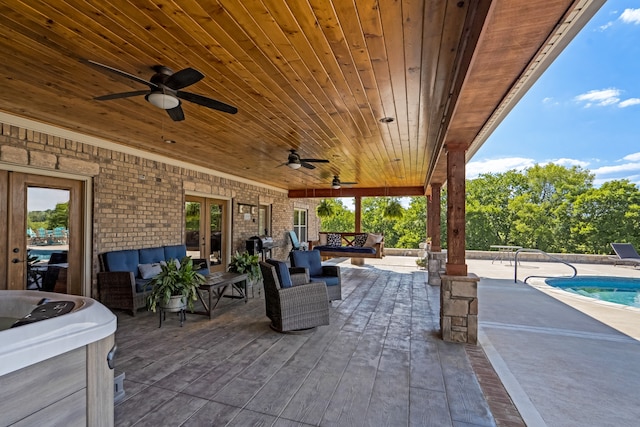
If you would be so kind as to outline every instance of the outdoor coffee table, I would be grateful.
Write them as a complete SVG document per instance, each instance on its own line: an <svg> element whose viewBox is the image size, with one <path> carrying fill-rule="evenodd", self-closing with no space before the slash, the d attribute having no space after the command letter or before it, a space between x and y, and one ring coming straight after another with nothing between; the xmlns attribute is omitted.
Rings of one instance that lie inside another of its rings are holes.
<svg viewBox="0 0 640 427"><path fill-rule="evenodd" d="M205 312L200 311L194 313L199 314L208 315L210 320L212 317L212 312L222 297L225 296L231 298L245 299L245 304L248 300L247 289L247 274L227 272L220 274L214 274L209 277L206 283L200 285L197 293L200 300L205 309ZM204 299L201 291L207 291L209 295L208 304ZM232 295L224 295L225 291L230 285L232 290ZM239 295L233 295L233 289L238 291Z"/></svg>

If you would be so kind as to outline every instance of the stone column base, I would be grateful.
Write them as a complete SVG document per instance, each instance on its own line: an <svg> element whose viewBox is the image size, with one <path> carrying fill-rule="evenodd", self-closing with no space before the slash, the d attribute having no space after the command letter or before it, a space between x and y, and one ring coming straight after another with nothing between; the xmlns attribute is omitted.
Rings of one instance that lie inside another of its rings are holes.
<svg viewBox="0 0 640 427"><path fill-rule="evenodd" d="M442 337L444 341L464 343L477 344L478 330L478 310L477 285L479 281L479 277L474 274L470 274L466 276L459 276L443 275L440 297L440 322Z"/></svg>
<svg viewBox="0 0 640 427"><path fill-rule="evenodd" d="M427 254L428 263L427 267L428 271L428 284L435 286L441 286L441 276L443 273L447 258L446 252L430 252L430 250Z"/></svg>

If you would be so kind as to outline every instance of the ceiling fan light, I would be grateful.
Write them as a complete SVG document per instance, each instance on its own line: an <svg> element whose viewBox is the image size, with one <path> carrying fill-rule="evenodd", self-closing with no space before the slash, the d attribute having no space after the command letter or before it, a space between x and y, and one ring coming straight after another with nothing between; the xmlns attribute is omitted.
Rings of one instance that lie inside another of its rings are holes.
<svg viewBox="0 0 640 427"><path fill-rule="evenodd" d="M180 104L180 101L175 97L171 95L160 92L153 92L148 94L146 98L151 104L159 108L167 110L175 108Z"/></svg>
<svg viewBox="0 0 640 427"><path fill-rule="evenodd" d="M341 186L338 184L332 184L332 189L340 189Z"/></svg>
<svg viewBox="0 0 640 427"><path fill-rule="evenodd" d="M299 169L301 167L301 163L292 162L288 162L290 163L286 163L288 164L286 165L292 169Z"/></svg>

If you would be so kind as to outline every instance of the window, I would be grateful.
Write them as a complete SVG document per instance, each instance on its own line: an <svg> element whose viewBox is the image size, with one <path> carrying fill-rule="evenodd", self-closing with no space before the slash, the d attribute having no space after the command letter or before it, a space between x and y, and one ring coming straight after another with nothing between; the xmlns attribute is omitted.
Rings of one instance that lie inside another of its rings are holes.
<svg viewBox="0 0 640 427"><path fill-rule="evenodd" d="M263 234L267 236L271 236L271 205L260 205L258 213L258 220L259 234Z"/></svg>
<svg viewBox="0 0 640 427"><path fill-rule="evenodd" d="M307 242L307 210L299 209L294 209L294 230L300 242Z"/></svg>

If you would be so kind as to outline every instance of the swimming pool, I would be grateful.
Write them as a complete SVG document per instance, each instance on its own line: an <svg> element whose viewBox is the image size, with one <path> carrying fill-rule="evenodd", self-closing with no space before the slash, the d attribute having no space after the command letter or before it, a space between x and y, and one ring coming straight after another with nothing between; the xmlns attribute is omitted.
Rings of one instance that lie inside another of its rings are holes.
<svg viewBox="0 0 640 427"><path fill-rule="evenodd" d="M611 277L607 276L580 276L573 278L549 278L545 280L548 285L562 289L569 292L601 300L634 307L640 308L640 279L636 278Z"/></svg>

